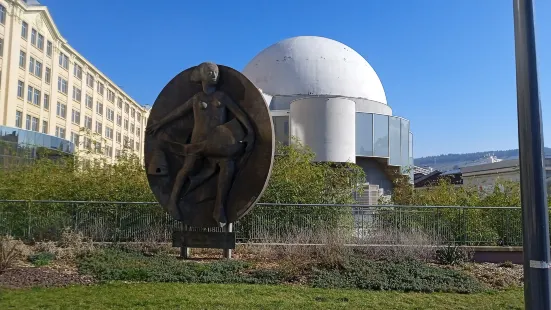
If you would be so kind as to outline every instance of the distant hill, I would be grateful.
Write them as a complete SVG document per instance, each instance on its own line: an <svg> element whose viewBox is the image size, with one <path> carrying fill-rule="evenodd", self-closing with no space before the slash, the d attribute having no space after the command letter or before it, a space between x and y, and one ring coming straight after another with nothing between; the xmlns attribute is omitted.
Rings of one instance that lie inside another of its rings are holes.
<svg viewBox="0 0 551 310"><path fill-rule="evenodd" d="M413 159L416 166L428 166L441 171L444 171L460 167L489 155L493 155L500 159L506 160L509 159L514 159L518 158L519 152L518 148L512 150L490 151L472 153L456 154L446 154L435 156L431 156ZM544 152L545 156L551 156L551 148L544 147Z"/></svg>

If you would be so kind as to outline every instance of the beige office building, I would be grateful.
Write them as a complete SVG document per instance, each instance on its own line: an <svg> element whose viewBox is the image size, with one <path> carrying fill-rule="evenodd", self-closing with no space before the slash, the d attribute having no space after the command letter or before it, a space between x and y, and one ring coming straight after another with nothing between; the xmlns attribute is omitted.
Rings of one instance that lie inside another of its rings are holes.
<svg viewBox="0 0 551 310"><path fill-rule="evenodd" d="M121 152L131 151L143 158L143 141L148 109L138 104L126 93L67 43L56 26L47 8L35 0L0 0L0 126L43 133L72 141L81 155L85 149L86 156L97 157L106 157L114 161Z"/></svg>

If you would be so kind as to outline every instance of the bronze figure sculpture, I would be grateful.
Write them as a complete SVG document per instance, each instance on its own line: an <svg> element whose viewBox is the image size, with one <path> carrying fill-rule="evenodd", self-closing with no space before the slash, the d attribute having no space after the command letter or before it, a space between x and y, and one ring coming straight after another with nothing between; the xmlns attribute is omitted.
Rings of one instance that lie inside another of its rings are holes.
<svg viewBox="0 0 551 310"><path fill-rule="evenodd" d="M153 191L165 209L174 217L189 225L200 227L209 227L234 222L248 211L259 197L265 186L271 170L274 144L272 124L266 104L259 90L240 73L230 68L210 63L203 63L198 66L184 71L170 82L161 93L153 106L146 131L146 141L145 158L149 181Z"/></svg>

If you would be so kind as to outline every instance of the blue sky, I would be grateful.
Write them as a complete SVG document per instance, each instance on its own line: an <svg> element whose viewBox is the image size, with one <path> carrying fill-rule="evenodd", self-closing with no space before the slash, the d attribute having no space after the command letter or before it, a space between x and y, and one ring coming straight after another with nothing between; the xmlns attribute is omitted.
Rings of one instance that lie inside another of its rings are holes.
<svg viewBox="0 0 551 310"><path fill-rule="evenodd" d="M246 0L224 1L185 1L163 0L151 1L103 0L87 1L41 0L49 9L60 31L70 44L141 104L152 104L160 91L171 78L184 69L204 61L214 61L240 70L261 50L282 39L300 35L314 35L332 38L349 46L366 58L378 74L386 91L388 102L395 114L411 119L415 157L420 156L518 148L512 0L362 0L352 1L304 0L254 1ZM540 87L545 136L548 145L551 138L551 109L548 104L551 94L551 6L548 1L539 0L536 4L536 23Z"/></svg>

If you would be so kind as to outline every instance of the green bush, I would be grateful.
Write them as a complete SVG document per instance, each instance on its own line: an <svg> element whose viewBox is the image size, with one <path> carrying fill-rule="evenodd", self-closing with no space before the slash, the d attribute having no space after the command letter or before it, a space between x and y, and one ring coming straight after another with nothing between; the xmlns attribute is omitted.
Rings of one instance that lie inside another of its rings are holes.
<svg viewBox="0 0 551 310"><path fill-rule="evenodd" d="M310 280L312 286L323 288L343 288L377 290L395 290L409 292L446 292L469 293L479 292L483 290L483 286L473 278L458 271L430 266L415 260L393 261L373 261L354 259L346 263L339 269L320 269L314 270Z"/></svg>
<svg viewBox="0 0 551 310"><path fill-rule="evenodd" d="M285 204L349 204L354 203L353 195L355 190L361 190L361 186L365 181L365 174L359 166L352 164L333 165L329 163L314 163L315 153L295 140L293 145L287 146L279 144L270 180L260 202L277 203L283 205L277 207L257 208L240 221L240 229L244 232L245 236L255 238L251 235L254 227L258 227L257 221L262 220L262 234L277 238L280 233L297 230L314 232L321 229L351 228L353 221L351 208L335 207L297 206L285 206Z"/></svg>
<svg viewBox="0 0 551 310"><path fill-rule="evenodd" d="M241 261L231 260L222 260L209 263L202 263L179 260L172 256L163 254L156 256L144 256L141 252L123 251L116 249L107 249L103 251L81 258L78 264L79 272L83 274L91 275L102 281L120 280L127 281L166 282L201 283L237 283L270 284L282 283L284 276L283 272L269 270L246 272L250 268L250 264Z"/></svg>
<svg viewBox="0 0 551 310"><path fill-rule="evenodd" d="M115 205L108 202L155 202L149 186L144 168L136 156L127 154L114 164L103 163L88 165L79 157L58 159L54 161L47 159L36 160L28 164L0 170L0 178L3 182L0 188L0 199L9 200L101 201L107 202L100 204L86 204L48 203L32 204L23 202L5 203L0 204L0 233L5 230L20 238L40 240L57 240L63 228L77 226L97 241L132 240L132 236L144 230L161 230L173 224L166 217L163 209L153 205ZM291 146L279 145L272 174L261 202L290 203L353 203L353 193L364 180L364 173L358 166L351 164L332 166L326 163L313 163L314 153L297 142ZM244 237L250 236L256 221L261 218L267 230L261 233L271 235L278 231L286 231L299 225L302 230L314 231L319 228L351 227L352 213L344 208L312 207L298 208L289 206L269 209L257 207L238 224ZM32 235L28 235L30 224Z"/></svg>
<svg viewBox="0 0 551 310"><path fill-rule="evenodd" d="M470 255L469 251L464 248L460 247L456 245L448 245L448 246L437 249L435 254L435 258L438 263L445 265L456 265L464 263L470 261Z"/></svg>
<svg viewBox="0 0 551 310"><path fill-rule="evenodd" d="M225 260L201 263L189 261L183 261L167 255L145 256L141 253L128 250L124 251L112 248L80 258L78 265L79 273L93 276L101 281L111 281L115 280L130 281L199 283L230 283L275 284L289 283L298 277L306 276L308 286L328 288L351 288L371 290L391 290L425 292L450 292L471 293L483 291L483 287L474 279L458 271L430 266L414 260L386 261L375 261L356 258L350 259L338 266L320 265L292 271L284 264L268 268L264 268L236 260Z"/></svg>
<svg viewBox="0 0 551 310"><path fill-rule="evenodd" d="M501 180L490 190L484 190L474 187L453 185L447 179L442 179L428 188L413 190L411 186L399 178L395 183L395 190L392 203L397 205L430 206L490 207L494 209L461 208L439 209L420 209L410 208L411 211L423 211L424 217L412 225L416 225L426 231L432 231L445 241L457 241L471 245L522 245L521 209L506 209L502 207L520 207L520 188L519 183Z"/></svg>
<svg viewBox="0 0 551 310"><path fill-rule="evenodd" d="M43 266L49 265L56 257L56 255L52 253L48 252L41 252L36 254L35 254L28 257L28 261L33 264L33 265L38 267Z"/></svg>

